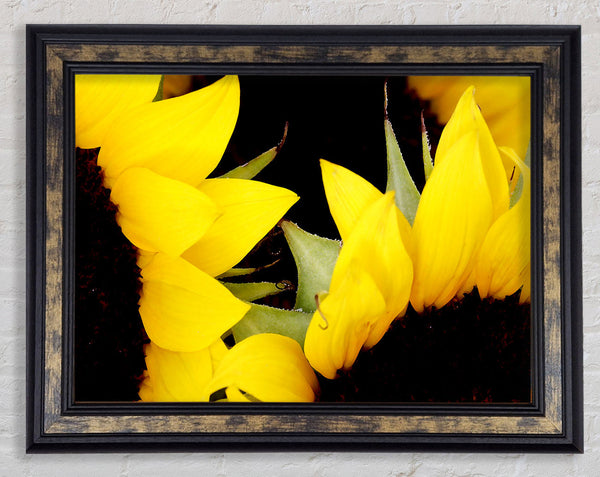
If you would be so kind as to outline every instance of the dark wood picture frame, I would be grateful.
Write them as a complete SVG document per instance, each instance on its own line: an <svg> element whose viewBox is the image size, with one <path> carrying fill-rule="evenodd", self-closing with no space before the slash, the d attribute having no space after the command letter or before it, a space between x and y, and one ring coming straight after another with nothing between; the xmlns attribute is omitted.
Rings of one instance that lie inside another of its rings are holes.
<svg viewBox="0 0 600 477"><path fill-rule="evenodd" d="M27 452L222 450L403 450L583 452L581 262L580 27L574 26L338 27L204 26L53 26L31 25L27 27L27 247L27 329ZM74 74L85 72L162 72L177 65L177 72L276 74L466 74L529 75L532 86L532 251L531 356L532 398L529 404L261 404L216 406L206 403L76 403L73 398L73 318L74 190L72 141Z"/></svg>

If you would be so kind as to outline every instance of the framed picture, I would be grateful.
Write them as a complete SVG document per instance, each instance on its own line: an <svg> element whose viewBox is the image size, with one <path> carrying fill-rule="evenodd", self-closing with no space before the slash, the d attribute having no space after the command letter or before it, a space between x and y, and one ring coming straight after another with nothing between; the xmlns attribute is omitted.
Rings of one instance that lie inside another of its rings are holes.
<svg viewBox="0 0 600 477"><path fill-rule="evenodd" d="M583 452L582 372L580 152L580 28L575 26L303 27L253 26L27 26L28 337L27 452L174 450L426 450Z"/></svg>

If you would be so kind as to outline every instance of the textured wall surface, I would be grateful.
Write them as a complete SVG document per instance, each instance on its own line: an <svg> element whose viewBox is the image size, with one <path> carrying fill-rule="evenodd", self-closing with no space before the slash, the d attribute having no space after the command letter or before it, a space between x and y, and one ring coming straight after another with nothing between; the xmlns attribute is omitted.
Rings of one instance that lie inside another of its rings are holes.
<svg viewBox="0 0 600 477"><path fill-rule="evenodd" d="M394 0L135 0L124 2L113 0L80 1L74 0L3 0L0 5L0 301L2 309L0 335L0 476L114 476L129 477L159 475L195 476L274 475L330 476L339 475L414 476L598 476L600 466L600 244L600 82L594 79L600 72L600 3L596 0L569 2L553 0L460 1ZM581 24L583 28L582 52L583 70L583 275L585 394L585 455L456 454L412 453L396 454L362 453L171 454L61 455L25 455L25 166L25 27L26 23L77 23L308 24Z"/></svg>

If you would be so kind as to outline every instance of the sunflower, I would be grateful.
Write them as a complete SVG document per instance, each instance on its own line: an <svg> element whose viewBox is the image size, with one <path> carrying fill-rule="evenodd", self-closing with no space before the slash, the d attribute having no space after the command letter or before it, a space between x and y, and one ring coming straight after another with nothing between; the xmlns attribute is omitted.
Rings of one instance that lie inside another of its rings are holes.
<svg viewBox="0 0 600 477"><path fill-rule="evenodd" d="M433 168L417 203L399 189L383 194L365 180L343 167L321 161L324 187L331 212L342 238L343 245L333 271L329 292L319 293L320 302L307 330L305 351L310 364L326 378L334 378L338 369L350 369L361 349L371 348L382 338L392 321L405 312L409 298L413 308L420 314L434 308L442 308L454 298L459 298L477 285L480 295L501 299L521 289L521 303L529 300L529 207L530 201L529 168L512 149L497 147L475 100L473 86L465 90L440 138ZM392 163L399 158L392 153L388 173L402 176L388 181L388 189L408 182L405 165ZM510 186L501 154L520 172L522 185L510 196ZM414 210L414 222L412 228L405 216ZM388 147L395 139L387 131Z"/></svg>
<svg viewBox="0 0 600 477"><path fill-rule="evenodd" d="M299 198L290 190L243 178L258 171L252 166L236 177L206 178L219 162L235 126L239 108L239 84L237 76L227 76L204 88L181 96L154 102L161 76L86 75L76 77L76 142L77 146L99 148L98 163L102 170L105 188L111 189L110 199L118 208L116 219L124 235L138 250L138 265L141 270L140 315L151 344L146 347L148 368L141 398L161 399L169 395L175 400L187 399L191 395L176 387L170 391L148 393L148 388L160 389L157 383L173 382L172 378L192 368L179 369L174 363L197 362L192 372L209 378L224 346L220 337L241 319L251 307L215 278L228 270L240 261ZM297 349L280 345L274 359L283 354L289 357L299 354ZM245 345L233 355L242 356L253 349ZM209 367L200 364L207 360L214 363ZM269 162L261 158L260 168ZM195 394L196 399L207 397Z"/></svg>
<svg viewBox="0 0 600 477"><path fill-rule="evenodd" d="M86 147L99 147L98 161L113 204L117 207L116 220L127 239L137 248L137 263L141 271L139 313L151 342L145 345L146 368L138 395L145 401L277 401L304 402L318 400L320 389L314 369L329 381L352 368L361 351L371 349L383 339L394 320L408 312L423 315L458 304L476 288L479 297L500 300L519 292L521 304L530 300L530 171L521 154L510 147L499 147L475 99L474 86L467 87L458 100L439 140L434 163L424 142L425 187L419 193L407 169L387 115L384 123L388 153L388 182L385 194L351 170L321 159L322 178L329 208L341 238L342 243L308 234L288 221L281 224L298 268L298 291L295 310L280 310L249 302L274 291L274 284L224 283L219 279L253 271L234 268L299 198L286 189L250 180L278 151L256 158L250 168L242 167L216 178L206 178L216 168L235 126L239 107L239 84L236 76L227 76L203 89L156 102L159 77L137 77L144 86L131 93L130 78L106 78L108 94L90 78L76 87L76 103L104 109L100 128L82 112L75 126Z"/></svg>

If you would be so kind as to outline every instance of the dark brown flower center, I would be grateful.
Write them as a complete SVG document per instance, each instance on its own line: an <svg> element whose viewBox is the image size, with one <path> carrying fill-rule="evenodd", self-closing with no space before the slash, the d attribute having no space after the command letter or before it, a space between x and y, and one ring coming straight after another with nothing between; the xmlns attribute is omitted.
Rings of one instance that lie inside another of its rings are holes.
<svg viewBox="0 0 600 477"><path fill-rule="evenodd" d="M75 399L79 401L138 401L139 378L145 368L143 349L143 344L147 339L138 311L139 291L141 287L136 259L137 249L123 235L115 219L116 207L109 199L110 191L104 188L101 171L97 164L98 150L76 149L76 255L75 262L76 282L75 305Z"/></svg>
<svg viewBox="0 0 600 477"><path fill-rule="evenodd" d="M530 378L530 305L519 305L519 292L503 301L480 298L475 290L460 301L452 302L441 309L419 315L410 306L406 315L396 320L381 341L369 351L362 351L351 370L340 373L340 377L334 380L320 379L321 389L320 400L326 402L492 402L497 403L530 402L531 389Z"/></svg>

